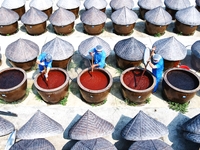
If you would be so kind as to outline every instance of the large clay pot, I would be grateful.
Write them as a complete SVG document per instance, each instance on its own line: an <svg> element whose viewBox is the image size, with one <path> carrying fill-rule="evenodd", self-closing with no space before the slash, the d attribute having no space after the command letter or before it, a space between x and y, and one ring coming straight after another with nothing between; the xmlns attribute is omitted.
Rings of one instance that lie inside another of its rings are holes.
<svg viewBox="0 0 200 150"><path fill-rule="evenodd" d="M27 32L29 33L27 34L34 35L39 35L45 32L46 30L46 21L44 22L39 24L33 25L24 24Z"/></svg>
<svg viewBox="0 0 200 150"><path fill-rule="evenodd" d="M150 10L145 9L141 7L139 9L139 17L144 20L145 20L145 13Z"/></svg>
<svg viewBox="0 0 200 150"><path fill-rule="evenodd" d="M25 5L22 5L24 6L17 8L11 10L15 11L17 14L18 12L19 18L20 21L22 15L26 12L25 7Z"/></svg>
<svg viewBox="0 0 200 150"><path fill-rule="evenodd" d="M124 70L125 69L132 67L138 67L142 62L142 60L134 61L132 61L126 60L116 55L114 56L116 56L117 66L122 69Z"/></svg>
<svg viewBox="0 0 200 150"><path fill-rule="evenodd" d="M37 58L34 59L30 61L24 62L16 62L9 60L9 61L12 66L21 68L26 71L33 69L31 68L35 66L36 62L36 60Z"/></svg>
<svg viewBox="0 0 200 150"><path fill-rule="evenodd" d="M171 15L173 20L175 20L175 15L178 10L174 10L167 7L164 9Z"/></svg>
<svg viewBox="0 0 200 150"><path fill-rule="evenodd" d="M156 79L155 78L151 72L147 70L145 71L143 77L142 74L144 70L138 68L132 67L123 71L120 77L120 80L122 88L122 93L125 99L126 99L130 102L132 102L136 104L141 104L146 102L146 100L151 94L153 90L156 83Z"/></svg>
<svg viewBox="0 0 200 150"><path fill-rule="evenodd" d="M58 103L60 101L68 94L69 81L69 77L67 73L64 69L58 68L51 68L51 69L48 75L48 80L47 82L43 74L38 74L34 80L34 85L36 88L39 94L45 102L52 104Z"/></svg>
<svg viewBox="0 0 200 150"><path fill-rule="evenodd" d="M180 68L173 68L166 70L164 74L162 83L163 93L163 97L170 101L183 104L191 100L199 89L200 89L200 80L198 76L193 72L189 70Z"/></svg>
<svg viewBox="0 0 200 150"><path fill-rule="evenodd" d="M72 12L73 14L74 12L75 17L78 18L79 16L79 7L72 9L66 9Z"/></svg>
<svg viewBox="0 0 200 150"><path fill-rule="evenodd" d="M120 25L113 23L114 32L119 35L128 35L132 33L135 26L135 23L127 25Z"/></svg>
<svg viewBox="0 0 200 150"><path fill-rule="evenodd" d="M23 69L19 68L18 68L12 67L14 68L9 68L1 70L0 73L0 99L1 99L7 102L13 102L21 99L26 95L27 83L27 77L26 73Z"/></svg>
<svg viewBox="0 0 200 150"><path fill-rule="evenodd" d="M155 35L158 34L163 35L164 34L166 29L167 29L168 26L166 25L163 26L155 25L147 21L145 23L146 32L151 35Z"/></svg>
<svg viewBox="0 0 200 150"><path fill-rule="evenodd" d="M10 35L16 33L18 30L18 22L15 22L15 23L8 25L0 25L0 34L3 35Z"/></svg>
<svg viewBox="0 0 200 150"><path fill-rule="evenodd" d="M84 29L87 34L92 35L96 35L101 34L105 25L105 23L101 23L103 24L95 25L90 25L84 24Z"/></svg>
<svg viewBox="0 0 200 150"><path fill-rule="evenodd" d="M198 11L200 12L200 6L197 5L195 6Z"/></svg>
<svg viewBox="0 0 200 150"><path fill-rule="evenodd" d="M92 71L88 69L85 69L78 75L77 80L78 85L80 89L80 92L84 100L89 103L96 104L100 103L107 99L107 95L109 94L111 87L113 83L113 80L111 75L107 70L99 68L96 68Z"/></svg>
<svg viewBox="0 0 200 150"><path fill-rule="evenodd" d="M59 26L53 25L54 31L55 29L56 34L65 35L69 34L73 31L74 27L74 22L71 22L73 23L63 26Z"/></svg>
<svg viewBox="0 0 200 150"><path fill-rule="evenodd" d="M197 71L199 71L200 69L200 65L199 61L200 63L200 58L199 58L193 54L191 56L191 64L193 68Z"/></svg>
<svg viewBox="0 0 200 150"><path fill-rule="evenodd" d="M48 17L49 18L52 13L53 9L52 7L49 8L45 10L42 10L42 12L44 12Z"/></svg>
<svg viewBox="0 0 200 150"><path fill-rule="evenodd" d="M164 70L165 70L176 67L180 64L180 60L176 61L169 61L164 59Z"/></svg>
<svg viewBox="0 0 200 150"><path fill-rule="evenodd" d="M196 29L197 29L198 26L193 26L187 25L182 23L177 20L176 19L175 26L175 32L176 32L183 35L193 35L194 34Z"/></svg>
<svg viewBox="0 0 200 150"><path fill-rule="evenodd" d="M66 69L72 57L72 56L64 60L53 60L52 65L54 67L63 68L61 69Z"/></svg>

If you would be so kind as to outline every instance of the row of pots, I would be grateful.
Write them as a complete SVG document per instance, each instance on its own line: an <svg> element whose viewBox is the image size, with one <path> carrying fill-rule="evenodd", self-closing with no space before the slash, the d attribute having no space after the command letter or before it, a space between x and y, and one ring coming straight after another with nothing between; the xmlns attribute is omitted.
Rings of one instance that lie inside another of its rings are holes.
<svg viewBox="0 0 200 150"><path fill-rule="evenodd" d="M200 79L198 75L192 71L180 68L172 68L165 71L163 78L162 86L163 90L163 97L164 97L171 101L181 103L185 103L191 100L200 88ZM123 71L120 77L120 82L122 87L122 91L123 97L129 101L138 104L143 104L150 96L156 83L156 79L150 71L133 67L127 69ZM103 69L95 69L92 71L87 68L80 73L77 78L77 83L79 87L81 95L86 102L93 104L97 104L102 102L107 99L107 97L111 89L113 82L112 76L107 70ZM67 73L64 69L58 68L52 68L49 74L48 81L45 80L44 74L38 74L34 80L34 84L39 94L45 102L52 104L57 103L63 99L68 93L69 83L69 77ZM7 102L11 102L16 101L22 99L26 95L27 83L27 78L26 73L23 69L14 67L6 69L0 71L0 98Z"/></svg>
<svg viewBox="0 0 200 150"><path fill-rule="evenodd" d="M146 32L151 35L155 35L158 34L163 35L165 32L168 26L172 21L171 15L160 6L147 12L145 15L146 22L145 25ZM180 10L176 13L175 32L185 35L194 35L195 31L200 23L199 19L200 15L195 7L192 6L185 9ZM114 32L119 35L128 35L132 33L138 18L136 13L126 7L123 7L116 11L111 14L111 18L113 23ZM81 20L84 26L84 31L88 34L93 35L97 35L102 33L104 28L107 17L106 14L99 10L93 7L81 14ZM25 27L27 32L31 35L40 35L46 31L46 24L48 17L45 13L32 7L22 16L21 20ZM62 8L60 8L50 15L49 20L53 26L54 30L57 34L66 35L72 33L74 29L75 15L71 12ZM12 23L8 24L2 23L0 30L0 34L4 35L16 33L18 29L18 20L19 16L13 11L2 7L0 10L5 11L11 15L12 13L14 19ZM196 19L186 21L186 17L185 14L195 16ZM33 15L36 19L38 15L37 21L33 21ZM95 16L99 16L98 20Z"/></svg>

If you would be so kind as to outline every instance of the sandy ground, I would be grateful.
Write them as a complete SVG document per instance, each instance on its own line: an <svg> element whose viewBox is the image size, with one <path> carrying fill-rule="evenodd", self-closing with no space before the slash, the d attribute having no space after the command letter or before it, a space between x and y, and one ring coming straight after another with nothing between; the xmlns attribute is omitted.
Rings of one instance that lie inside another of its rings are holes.
<svg viewBox="0 0 200 150"><path fill-rule="evenodd" d="M109 6L106 11L107 19L103 33L98 36L107 42L111 47L112 51L106 61L107 64L105 69L109 71L113 78L113 84L105 104L98 106L87 104L81 97L76 80L77 76L81 71L89 66L87 60L82 60L81 56L77 52L79 44L86 39L93 36L88 35L83 32L83 25L81 22L79 17L75 22L74 32L67 36L60 36L55 34L52 26L48 20L47 23L47 30L44 34L37 36L31 36L27 34L25 28L19 20L19 30L16 34L8 36L0 36L0 42L2 57L2 65L0 66L0 70L11 67L11 65L5 56L5 50L8 45L20 38L29 39L37 44L40 48L40 50L45 43L57 37L65 40L69 42L74 46L75 51L70 65L75 67L72 67L66 69L70 77L70 87L66 105L57 104L51 105L38 98L37 91L33 84L34 76L38 73L37 66L32 70L27 72L27 78L28 84L26 97L22 100L13 104L0 104L0 110L5 111L10 111L16 113L19 117L0 116L12 122L17 130L19 129L39 110L47 115L62 125L64 129L63 134L45 138L48 140L55 146L56 150L68 150L74 145L76 141L72 140L68 137L68 131L77 120L88 110L90 110L100 117L112 123L115 127L113 134L106 137L103 137L115 145L118 150L126 150L133 143L122 139L120 133L124 126L141 110L153 118L161 122L167 126L169 130L169 134L161 138L165 142L172 146L173 150L195 150L199 149L199 145L184 139L182 135L181 125L190 118L198 114L200 110L200 92L198 91L195 96L191 99L188 110L185 114L170 109L168 104L162 97L162 86L161 82L158 91L150 96L150 103L144 105L128 106L122 95L121 88L120 79L121 70L117 68L115 55L113 49L116 43L121 40L133 37L140 41L148 47L152 47L153 43L161 39L173 36L187 47L187 55L185 59L180 62L192 68L191 63L191 45L200 38L200 26L193 36L183 36L173 32L174 25L174 21L169 25L164 35L159 37L150 36L144 32L146 22L138 18L133 34L126 36L120 36L113 33L113 28L111 18L110 20L111 10ZM0 149L4 149L9 135L0 137ZM80 15L84 12L83 1L81 1ZM54 0L54 10L57 9L55 4ZM85 65L83 65L82 61L86 61ZM28 6L29 1L25 4ZM135 13L139 13L136 9Z"/></svg>

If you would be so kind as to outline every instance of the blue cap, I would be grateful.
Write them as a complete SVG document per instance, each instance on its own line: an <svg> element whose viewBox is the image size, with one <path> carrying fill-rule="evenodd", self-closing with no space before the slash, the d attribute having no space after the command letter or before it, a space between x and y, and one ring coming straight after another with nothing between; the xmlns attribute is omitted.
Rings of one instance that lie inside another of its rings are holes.
<svg viewBox="0 0 200 150"><path fill-rule="evenodd" d="M46 57L45 58L47 62L53 61L52 60L52 56L50 54L46 54Z"/></svg>
<svg viewBox="0 0 200 150"><path fill-rule="evenodd" d="M153 57L154 62L155 61L158 61L162 58L161 55L157 54L156 53Z"/></svg>
<svg viewBox="0 0 200 150"><path fill-rule="evenodd" d="M97 45L96 48L97 51L102 51L102 46L101 45Z"/></svg>

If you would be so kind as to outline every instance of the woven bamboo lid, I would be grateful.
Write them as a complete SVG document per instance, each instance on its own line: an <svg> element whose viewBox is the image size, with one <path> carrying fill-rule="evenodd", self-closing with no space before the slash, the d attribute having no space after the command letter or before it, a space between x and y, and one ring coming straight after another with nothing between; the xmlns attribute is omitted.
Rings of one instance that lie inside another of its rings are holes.
<svg viewBox="0 0 200 150"><path fill-rule="evenodd" d="M90 140L85 140L79 141L70 149L72 150L117 150L117 148L110 142L103 138L98 138Z"/></svg>
<svg viewBox="0 0 200 150"><path fill-rule="evenodd" d="M58 0L57 5L59 7L66 9L71 9L78 8L81 4L80 0Z"/></svg>
<svg viewBox="0 0 200 150"><path fill-rule="evenodd" d="M200 58L200 40L197 41L192 45L191 50L194 55L199 58Z"/></svg>
<svg viewBox="0 0 200 150"><path fill-rule="evenodd" d="M125 6L130 9L133 9L134 5L134 1L132 0L111 0L110 3L110 7L116 10L121 8Z"/></svg>
<svg viewBox="0 0 200 150"><path fill-rule="evenodd" d="M196 5L199 6L200 6L200 0L195 0Z"/></svg>
<svg viewBox="0 0 200 150"><path fill-rule="evenodd" d="M93 111L87 110L82 117L73 125L69 131L69 136L71 139L78 140L88 140L97 138L109 135L110 133L111 135L114 130L114 126L112 124L105 120L101 118L92 112Z"/></svg>
<svg viewBox="0 0 200 150"><path fill-rule="evenodd" d="M174 37L168 37L170 38L165 38L157 41L152 45L157 47L156 48L155 53L156 51L156 53L161 55L165 60L174 61L182 60L186 57L187 53L187 50L185 46Z"/></svg>
<svg viewBox="0 0 200 150"><path fill-rule="evenodd" d="M60 7L60 8L55 11L50 17L49 20L53 25L58 26L64 26L70 24L75 21L76 17L75 16L73 12L72 14L72 12Z"/></svg>
<svg viewBox="0 0 200 150"><path fill-rule="evenodd" d="M121 134L122 137L127 140L133 141L148 140L153 139L157 139L167 134L168 134L168 129L165 125L149 116L142 111L138 111L140 112L132 119L128 122L126 126L122 129Z"/></svg>
<svg viewBox="0 0 200 150"><path fill-rule="evenodd" d="M45 138L51 136L52 136L63 133L64 130L62 126L54 120L49 117L45 114L38 110L22 127L18 130L17 134L17 138L20 139L28 139Z"/></svg>
<svg viewBox="0 0 200 150"><path fill-rule="evenodd" d="M105 13L104 13L98 9L94 7L91 7L91 8L84 12L81 16L81 18L80 18L83 23L89 25L98 25L106 22L107 17Z"/></svg>
<svg viewBox="0 0 200 150"><path fill-rule="evenodd" d="M151 140L137 141L132 144L128 150L173 150L173 148L171 148L171 146L164 142L160 140L156 139L155 140Z"/></svg>
<svg viewBox="0 0 200 150"><path fill-rule="evenodd" d="M164 4L169 8L173 10L179 10L189 7L191 5L190 0L164 0Z"/></svg>
<svg viewBox="0 0 200 150"><path fill-rule="evenodd" d="M15 11L2 7L0 9L0 18L4 18L5 19L0 19L0 25L10 25L18 21L19 17L19 16Z"/></svg>
<svg viewBox="0 0 200 150"><path fill-rule="evenodd" d="M6 8L9 9L14 9L19 8L25 5L26 1L27 0L4 0L1 5L1 6Z"/></svg>
<svg viewBox="0 0 200 150"><path fill-rule="evenodd" d="M193 133L198 134L200 135L200 114L197 115L193 117L187 121L182 125L182 129L185 131Z"/></svg>
<svg viewBox="0 0 200 150"><path fill-rule="evenodd" d="M124 60L135 61L142 60L143 58L144 53L145 49L146 48L144 44L133 37L130 38L126 39L124 39L119 41L115 44L114 49L115 54L121 58L126 59Z"/></svg>
<svg viewBox="0 0 200 150"><path fill-rule="evenodd" d="M132 24L136 22L138 18L137 14L133 11L124 6L124 7L121 8L115 11L111 14L111 20L115 23L119 25L127 25Z"/></svg>
<svg viewBox="0 0 200 150"><path fill-rule="evenodd" d="M96 7L94 8L101 9L106 8L107 4L107 1L105 0L85 0L84 3L85 10L86 9L90 9L92 7Z"/></svg>
<svg viewBox="0 0 200 150"><path fill-rule="evenodd" d="M45 52L49 54L52 56L53 60L64 60L72 56L74 52L74 48L72 44L60 38L57 37L55 38L43 45L42 50L40 51Z"/></svg>
<svg viewBox="0 0 200 150"><path fill-rule="evenodd" d="M55 148L48 140L40 138L41 139L25 140L20 140L13 145L12 146L9 150L55 150Z"/></svg>
<svg viewBox="0 0 200 150"><path fill-rule="evenodd" d="M29 7L33 7L38 9L39 10L45 10L51 8L53 5L53 1L51 0L31 0L30 4L29 2Z"/></svg>
<svg viewBox="0 0 200 150"><path fill-rule="evenodd" d="M81 55L83 57L89 59L91 59L91 56L89 54L89 50L93 49L94 48L98 45L101 45L106 54L106 58L107 57L110 55L111 51L110 45L105 41L99 37L95 36L91 37L81 42L79 46L78 47L78 51Z"/></svg>
<svg viewBox="0 0 200 150"><path fill-rule="evenodd" d="M9 121L0 116L0 136L3 136L8 134L12 132L12 130L13 132L15 128L13 124Z"/></svg>
<svg viewBox="0 0 200 150"><path fill-rule="evenodd" d="M47 21L48 17L45 13L40 10L37 9L33 7L32 7L24 14L23 14L21 18L21 22L24 24L34 25L42 23L46 21Z"/></svg>
<svg viewBox="0 0 200 150"><path fill-rule="evenodd" d="M200 25L200 14L198 10L193 6L191 6L180 10L176 12L175 17L178 21L184 24L194 26Z"/></svg>
<svg viewBox="0 0 200 150"><path fill-rule="evenodd" d="M26 62L30 61L34 59L38 56L39 52L39 46L35 43L31 41L26 39L21 39L21 38L17 40L8 45L5 52L5 56L10 60L14 62Z"/></svg>
<svg viewBox="0 0 200 150"><path fill-rule="evenodd" d="M189 132L184 132L183 135L184 138L191 141L196 143L200 143L200 134L191 133Z"/></svg>
<svg viewBox="0 0 200 150"><path fill-rule="evenodd" d="M155 25L159 25L162 26L170 24L172 22L172 18L170 14L163 8L160 6L159 6L151 10L149 10L149 11L145 13L145 19L149 22Z"/></svg>
<svg viewBox="0 0 200 150"><path fill-rule="evenodd" d="M159 6L162 6L163 4L162 0L138 0L138 6L144 9L150 10L155 8Z"/></svg>

